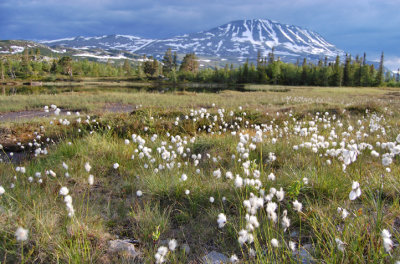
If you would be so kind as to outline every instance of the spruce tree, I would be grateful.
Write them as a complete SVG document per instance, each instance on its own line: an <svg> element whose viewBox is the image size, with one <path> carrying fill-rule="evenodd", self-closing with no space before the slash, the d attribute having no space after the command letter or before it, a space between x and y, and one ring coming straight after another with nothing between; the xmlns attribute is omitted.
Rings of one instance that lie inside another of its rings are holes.
<svg viewBox="0 0 400 264"><path fill-rule="evenodd" d="M4 75L4 64L2 60L1 59L0 64L1 79L3 82L5 78Z"/></svg>
<svg viewBox="0 0 400 264"><path fill-rule="evenodd" d="M198 60L195 54L196 53L188 53L190 54L186 54L182 61L179 71L182 72L188 72L197 73L199 66Z"/></svg>
<svg viewBox="0 0 400 264"><path fill-rule="evenodd" d="M351 71L350 67L351 60L351 56L350 56L346 54L345 65L344 63L343 74L343 85L346 86L350 86L352 85L351 80Z"/></svg>
<svg viewBox="0 0 400 264"><path fill-rule="evenodd" d="M177 54L178 53L174 52L173 57L173 67L176 71L178 65L177 62Z"/></svg>
<svg viewBox="0 0 400 264"><path fill-rule="evenodd" d="M332 80L332 85L335 86L341 86L342 82L342 73L340 65L340 59L339 55L337 55L334 66Z"/></svg>
<svg viewBox="0 0 400 264"><path fill-rule="evenodd" d="M124 61L123 68L125 72L126 77L127 76L130 76L131 74L131 66L129 61L127 60L129 59L125 59Z"/></svg>
<svg viewBox="0 0 400 264"><path fill-rule="evenodd" d="M383 77L384 65L383 67L384 61L384 53L382 52L379 66L376 78L376 85L378 86L382 85L383 81Z"/></svg>
<svg viewBox="0 0 400 264"><path fill-rule="evenodd" d="M172 70L174 68L174 64L172 54L170 47L165 53L165 54L162 61L163 63L163 65L162 70L164 75L168 75Z"/></svg>

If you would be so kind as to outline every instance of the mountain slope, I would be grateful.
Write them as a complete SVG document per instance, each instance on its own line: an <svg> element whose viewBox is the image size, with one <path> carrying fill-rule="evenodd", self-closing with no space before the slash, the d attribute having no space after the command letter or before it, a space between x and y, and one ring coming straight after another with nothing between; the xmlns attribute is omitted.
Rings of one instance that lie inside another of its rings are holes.
<svg viewBox="0 0 400 264"><path fill-rule="evenodd" d="M267 56L273 47L275 56L286 62L293 62L299 59L308 58L309 61L315 61L326 56L332 60L336 55L343 55L344 53L317 33L297 26L281 24L270 20L260 19L255 19L251 20L237 20L209 30L170 38L156 40L143 38L137 36L121 35L109 35L94 37L79 37L64 39L45 41L40 42L53 47L69 47L82 50L95 49L128 51L138 54L144 54L153 56L161 59L167 49L170 48L180 54L184 54L194 52L201 57L206 57L216 61L227 60L239 62L247 59L252 60L256 60L258 51L260 51L262 56Z"/></svg>
<svg viewBox="0 0 400 264"><path fill-rule="evenodd" d="M274 48L275 54L285 61L292 60L298 57L307 57L313 61L323 56L333 57L344 52L328 42L318 34L312 31L295 26L285 25L270 21L271 20L238 20L207 31L175 37L169 39L157 40L136 51L140 53L162 55L169 48L180 53L185 53L194 52L198 55L203 56L226 58L236 58L239 60L248 59L253 60L257 58L257 54L259 49L264 57Z"/></svg>

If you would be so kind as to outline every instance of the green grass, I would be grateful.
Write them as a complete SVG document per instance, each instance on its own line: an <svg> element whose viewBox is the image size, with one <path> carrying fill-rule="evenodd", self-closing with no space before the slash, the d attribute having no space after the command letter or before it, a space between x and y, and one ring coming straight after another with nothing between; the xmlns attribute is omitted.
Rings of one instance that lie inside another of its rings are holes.
<svg viewBox="0 0 400 264"><path fill-rule="evenodd" d="M290 87L290 91L280 92L273 91L244 93L228 91L217 94L202 94L188 93L160 94L105 92L93 94L86 92L76 97L72 93L55 96L34 96L30 99L40 104L55 104L76 109L87 102L87 109L121 98L123 104L142 104L143 106L131 114L95 114L97 124L74 124L75 117L69 117L72 126L50 125L49 119L40 119L27 122L9 122L0 126L24 143L31 141L33 132L44 126L43 138L52 137L59 143L47 146L49 153L24 162L26 174L16 173L14 164L0 163L0 184L6 191L0 198L0 262L49 263L125 263L130 261L125 255L108 252L107 242L118 237L140 240L138 248L142 255L138 262L153 263L158 248L172 239L177 239L179 245L186 244L190 245L190 253L186 255L180 247L167 255L168 263L185 263L198 260L207 252L215 250L229 256L236 254L243 263L298 263L298 255L289 249L289 241L307 249L316 263L393 263L400 258L399 246L395 246L389 253L385 251L381 235L382 229L388 229L396 245L400 238L400 203L399 156L394 157L388 173L380 160L388 150L378 148L376 142L394 142L400 132L399 123L398 100L385 101L385 91L381 89ZM227 171L246 177L243 165L245 160L238 151L239 136L231 134L230 126L240 126L240 132L249 134L250 138L255 135L255 125L265 124L262 142L256 143L256 149L249 151L250 175L257 169L260 173L259 179L266 194L273 188L285 190L285 198L280 202L275 199L278 217L276 223L269 219L265 205L255 213L260 226L252 232L254 243L247 243L242 246L238 243L239 230L246 229L246 210L243 201L261 193L255 186L235 187L234 181L224 178ZM314 132L331 143L329 147L337 149L342 138L349 142L370 144L382 156L373 158L368 149L360 150L356 161L343 170L342 163L338 158L325 155L327 149L321 148L315 153L306 147L294 150L293 146L312 141ZM171 142L171 136L180 135L185 142L183 151L188 154L164 159L159 151L163 146L173 155L172 150L178 154L177 142ZM66 206L59 191L62 186L68 187L76 215L71 218L67 216ZM322 120L315 122L318 129L305 137L293 132L296 126L308 127L318 111ZM140 135L151 152L151 159L139 157L139 143L132 143L132 134ZM185 120L191 108L199 111L200 107L209 107L210 118L194 121L190 118ZM214 121L213 116L219 114L212 104L225 109L226 132L219 130L220 120ZM29 239L23 243L16 241L14 234L19 225L29 230ZM354 201L348 200L353 180L360 183L362 195ZM373 114L384 117L378 123L386 130L370 131L369 127ZM282 214L286 209L291 225L285 233L282 227ZM226 214L227 224L222 228L217 228L218 213ZM94 185L88 185L88 173L84 167L87 161L92 167L90 174L94 175ZM295 212L293 204L296 199L303 204L303 212ZM338 206L349 211L349 216L343 220L337 210ZM336 237L345 243L345 249L342 253L337 246ZM202 154L197 166L192 158L191 154ZM70 177L64 177L63 162L67 163ZM26 98L16 105L20 107L33 103ZM274 248L270 242L275 237L279 242L279 248ZM3 109L12 110L10 102L0 97L6 104ZM367 133L368 137L357 138L356 131ZM221 169L221 178L216 178L212 172ZM42 173L42 184L35 176L36 171ZM57 176L45 175L45 171L52 169ZM329 139L333 127L338 138ZM268 179L270 172L276 175L275 182ZM183 172L189 177L186 181L180 180ZM276 160L270 161L270 153L275 153ZM287 89L284 87L267 87L267 89ZM136 194L138 189L144 193L140 198ZM158 134L157 140L151 141L153 134ZM176 117L180 118L179 125L174 124ZM348 125L354 126L354 131L348 131ZM117 170L112 167L116 162L120 165ZM131 141L129 145L124 145L125 138ZM214 134L204 131L211 127ZM211 196L216 200L212 204L209 200ZM308 178L308 184L303 183L303 178ZM14 100L26 97L17 95ZM228 115L232 109L234 116Z"/></svg>

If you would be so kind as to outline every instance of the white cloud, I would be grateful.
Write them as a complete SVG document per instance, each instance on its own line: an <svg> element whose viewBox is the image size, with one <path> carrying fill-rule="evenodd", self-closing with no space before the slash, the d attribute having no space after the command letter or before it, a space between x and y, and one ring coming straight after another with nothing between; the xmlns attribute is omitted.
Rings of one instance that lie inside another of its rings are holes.
<svg viewBox="0 0 400 264"><path fill-rule="evenodd" d="M384 59L384 63L385 67L386 67L393 71L397 71L400 67L400 57L395 56L391 56Z"/></svg>

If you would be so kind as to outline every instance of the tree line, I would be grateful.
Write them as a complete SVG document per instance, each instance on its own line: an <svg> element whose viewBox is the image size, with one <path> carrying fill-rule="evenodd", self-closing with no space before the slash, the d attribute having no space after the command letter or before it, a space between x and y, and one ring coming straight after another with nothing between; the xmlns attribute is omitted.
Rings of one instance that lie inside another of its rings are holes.
<svg viewBox="0 0 400 264"><path fill-rule="evenodd" d="M296 63L286 63L275 57L274 49L265 57L261 57L260 51L255 63L247 61L238 67L226 64L225 67L217 67L200 69L198 59L194 53L186 54L179 63L177 54L168 49L160 62L156 58L143 56L136 64L127 59L122 62L109 61L105 63L86 60L75 60L68 56L64 56L57 58L49 58L41 55L39 49L31 50L25 49L23 53L0 57L0 79L4 81L8 79L53 79L58 76L71 78L78 77L127 77L139 80L161 79L165 81L176 82L210 82L232 84L255 83L263 84L286 85L333 86L400 86L399 70L396 75L384 71L384 54L382 53L378 68L367 63L366 55L353 57L347 53L343 59L337 56L335 61L329 61L327 57L315 63L308 62L306 58Z"/></svg>

